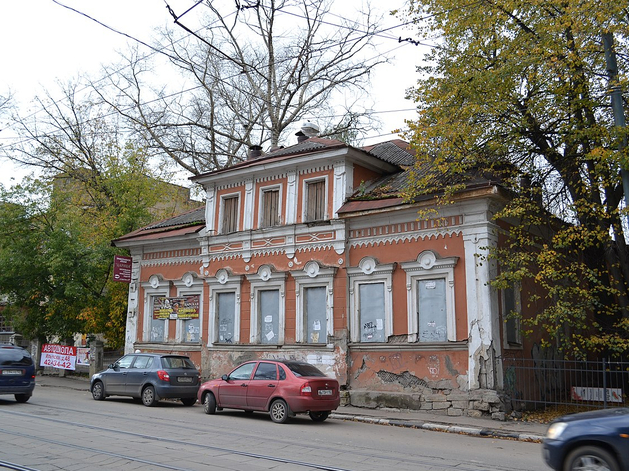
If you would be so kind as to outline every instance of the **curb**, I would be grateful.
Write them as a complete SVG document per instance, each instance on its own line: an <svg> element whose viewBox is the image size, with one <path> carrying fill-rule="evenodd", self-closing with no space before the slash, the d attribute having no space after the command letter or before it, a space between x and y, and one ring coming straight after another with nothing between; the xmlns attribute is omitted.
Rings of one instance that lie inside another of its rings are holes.
<svg viewBox="0 0 629 471"><path fill-rule="evenodd" d="M543 436L535 434L504 431L492 429L453 425L441 423L414 421L412 422L399 419L373 418L375 417L353 415L333 412L330 416L330 418L366 423L417 429L450 433L454 433L475 436L493 438L515 440L528 442L541 443Z"/></svg>

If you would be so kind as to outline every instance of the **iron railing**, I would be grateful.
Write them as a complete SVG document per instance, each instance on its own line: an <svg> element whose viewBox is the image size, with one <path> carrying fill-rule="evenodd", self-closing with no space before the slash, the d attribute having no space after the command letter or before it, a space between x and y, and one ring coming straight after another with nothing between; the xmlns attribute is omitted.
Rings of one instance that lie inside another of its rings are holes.
<svg viewBox="0 0 629 471"><path fill-rule="evenodd" d="M550 406L570 406L576 409L590 409L625 406L629 405L629 361L609 359L591 360L583 361L573 360L503 358L504 390L513 410L520 411L541 409Z"/></svg>

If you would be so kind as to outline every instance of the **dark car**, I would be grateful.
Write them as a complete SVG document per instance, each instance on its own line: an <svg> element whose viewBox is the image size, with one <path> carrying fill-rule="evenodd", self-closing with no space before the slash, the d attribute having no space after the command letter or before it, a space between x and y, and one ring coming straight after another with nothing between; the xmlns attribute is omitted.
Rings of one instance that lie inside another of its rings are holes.
<svg viewBox="0 0 629 471"><path fill-rule="evenodd" d="M9 394L14 395L16 401L22 403L27 402L32 395L35 385L35 366L32 358L28 351L23 348L14 345L2 344L0 347L0 395L5 395Z"/></svg>
<svg viewBox="0 0 629 471"><path fill-rule="evenodd" d="M243 410L248 412L257 411L269 412L271 419L277 423L285 423L293 414L308 413L314 422L324 422L330 413L340 405L339 385L336 380L328 377L314 366L308 363L295 361L280 361L262 360L243 363L222 378L208 381L202 384L198 392L198 400L202 403L206 414L214 414L216 410L226 408Z"/></svg>
<svg viewBox="0 0 629 471"><path fill-rule="evenodd" d="M565 471L589 470L604 471L629 471L629 408L613 408L580 413L564 416L552 422L543 441L543 456L547 464L553 469Z"/></svg>
<svg viewBox="0 0 629 471"><path fill-rule="evenodd" d="M200 376L199 372L189 357L180 355L152 354L135 353L126 355L109 365L108 369L93 375L91 379L90 390L95 400L102 400L109 396L127 396L140 399L145 406L153 406L161 399L169 398L180 399L184 405L191 406L195 404L200 381Z"/></svg>

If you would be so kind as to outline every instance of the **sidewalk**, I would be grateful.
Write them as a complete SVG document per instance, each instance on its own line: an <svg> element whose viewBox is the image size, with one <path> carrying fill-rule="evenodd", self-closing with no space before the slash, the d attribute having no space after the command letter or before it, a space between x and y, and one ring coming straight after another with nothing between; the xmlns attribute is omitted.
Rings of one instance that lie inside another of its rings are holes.
<svg viewBox="0 0 629 471"><path fill-rule="evenodd" d="M389 426L393 426L486 437L534 442L540 442L546 432L547 425L533 422L512 421L512 420L502 422L493 420L489 418L453 417L433 412L390 409L372 409L349 406L341 406L331 414L329 418ZM85 377L73 376L41 375L36 378L36 395L38 387L58 387L86 391L89 387L89 379Z"/></svg>

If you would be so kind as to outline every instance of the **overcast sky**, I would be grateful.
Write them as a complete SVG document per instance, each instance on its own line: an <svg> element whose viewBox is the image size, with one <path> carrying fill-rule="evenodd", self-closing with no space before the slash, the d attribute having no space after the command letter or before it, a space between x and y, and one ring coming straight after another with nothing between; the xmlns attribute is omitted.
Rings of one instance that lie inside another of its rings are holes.
<svg viewBox="0 0 629 471"><path fill-rule="evenodd" d="M15 0L2 2L2 14L0 18L0 38L2 62L0 76L0 94L12 91L22 110L36 112L31 103L32 98L46 89L54 91L56 81L68 82L84 72L97 77L102 64L118 62L118 51L123 51L132 40L58 4L67 5L119 31L147 43L151 43L155 27L174 25L163 0L56 0ZM383 53L393 50L394 62L378 71L372 79L375 110L385 125L381 135L403 125L403 120L414 116L412 111L398 112L413 108L412 103L404 99L404 91L416 82L415 68L425 51L409 43L400 44L393 40L383 40L380 48ZM0 182L6 185L11 183L9 177L14 173L18 181L24 172L9 165L5 160L1 160ZM344 16L350 6L360 5L360 0L336 0L332 12ZM181 14L196 2L196 0L167 0L177 14ZM0 144L6 144L10 137L10 129L6 129L7 122L1 123ZM390 0L385 4L389 9L403 5L403 0ZM390 34L407 36L411 33L407 30L395 30ZM396 136L374 136L370 141L385 140ZM399 20L387 16L387 26L395 25ZM376 0L374 4L386 3Z"/></svg>

